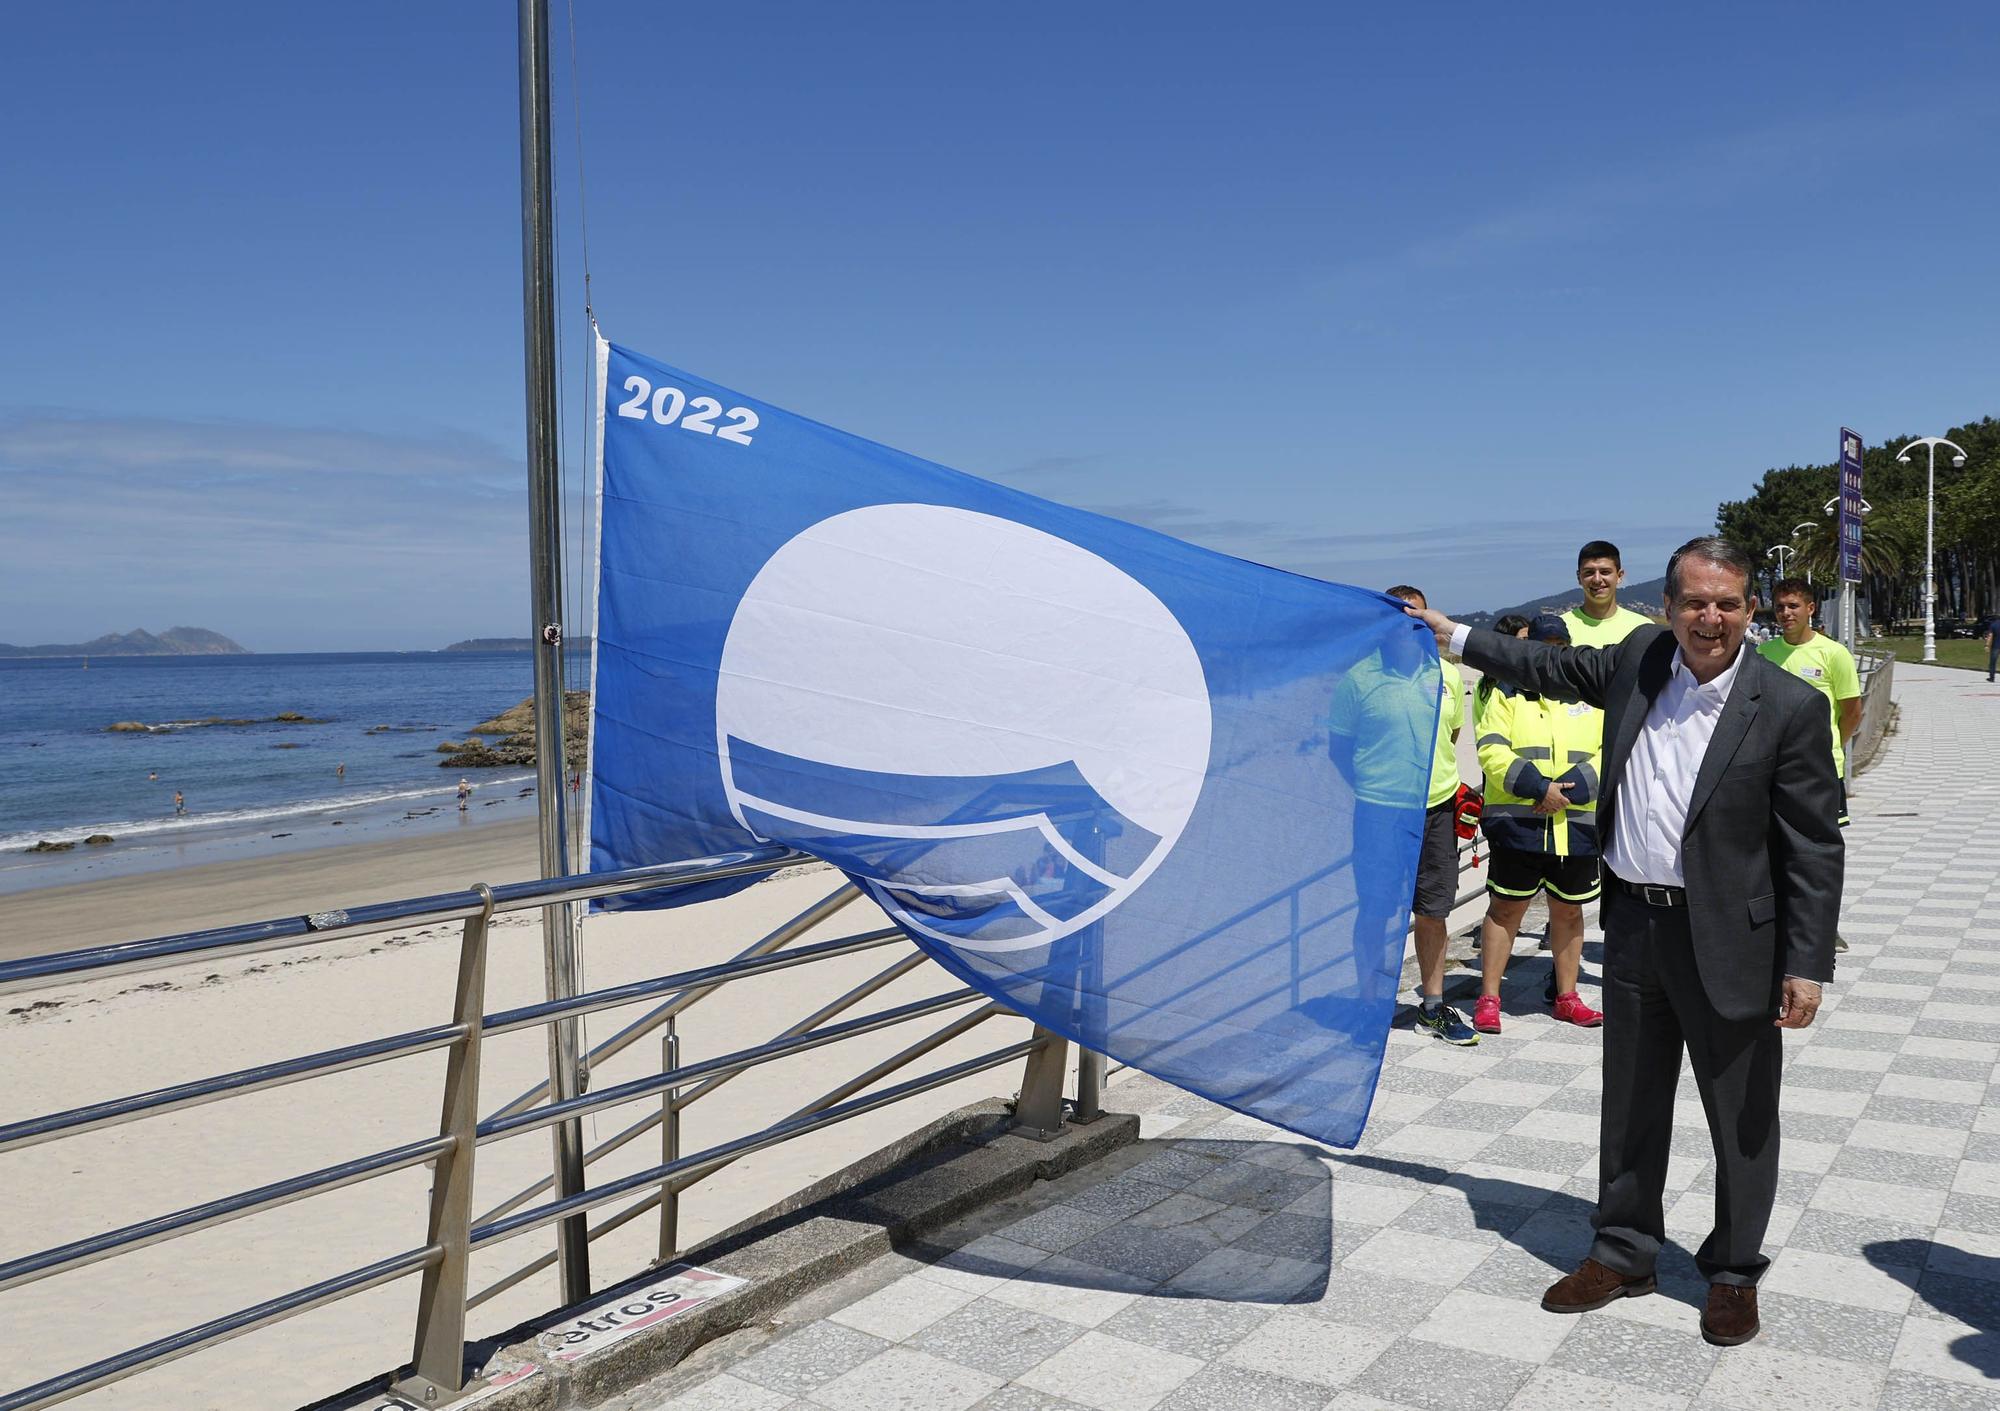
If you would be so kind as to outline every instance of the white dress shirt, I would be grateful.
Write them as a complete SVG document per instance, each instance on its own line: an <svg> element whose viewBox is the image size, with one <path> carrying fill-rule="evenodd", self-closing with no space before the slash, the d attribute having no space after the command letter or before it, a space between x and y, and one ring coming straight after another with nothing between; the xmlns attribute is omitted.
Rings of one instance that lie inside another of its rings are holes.
<svg viewBox="0 0 2000 1411"><path fill-rule="evenodd" d="M1676 648L1668 680L1653 701L1624 766L1611 838L1604 859L1609 870L1626 881L1680 887L1686 885L1681 848L1693 789L1715 729L1737 677L1746 648L1742 648L1727 668L1707 683L1697 683Z"/></svg>

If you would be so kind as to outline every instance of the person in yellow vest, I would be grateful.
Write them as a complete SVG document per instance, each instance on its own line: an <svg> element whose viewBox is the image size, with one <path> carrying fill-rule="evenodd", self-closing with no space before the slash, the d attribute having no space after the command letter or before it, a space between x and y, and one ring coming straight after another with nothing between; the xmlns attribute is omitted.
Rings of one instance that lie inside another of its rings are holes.
<svg viewBox="0 0 2000 1411"><path fill-rule="evenodd" d="M1482 985L1472 1024L1479 1033L1501 1032L1500 986L1521 921L1531 900L1546 889L1554 980L1552 1004L1558 1021L1596 1028L1604 1018L1577 993L1584 928L1582 907L1600 894L1599 855L1595 815L1603 724L1603 712L1581 704L1553 701L1527 690L1502 683L1483 695L1474 726L1485 783L1485 807L1481 825L1491 849L1487 886L1489 902L1481 938ZM1527 639L1569 645L1571 635L1563 618L1545 613L1528 624Z"/></svg>
<svg viewBox="0 0 2000 1411"><path fill-rule="evenodd" d="M1625 578L1618 546L1602 539L1586 543L1578 552L1576 579L1584 594L1584 602L1562 614L1574 645L1602 648L1618 644L1640 627L1652 624L1652 618L1618 605L1617 593Z"/></svg>
<svg viewBox="0 0 2000 1411"><path fill-rule="evenodd" d="M1773 615L1781 635L1758 646L1759 653L1786 671L1807 681L1826 696L1830 706L1835 768L1840 780L1839 826L1849 826L1845 774L1845 747L1860 726L1863 710L1858 670L1852 654L1841 643L1814 630L1815 599L1810 585L1797 577L1780 580L1773 591ZM1836 951L1848 949L1844 939L1836 936Z"/></svg>
<svg viewBox="0 0 2000 1411"><path fill-rule="evenodd" d="M1443 1002L1448 921L1456 896L1458 867L1455 799L1461 781L1454 742L1464 719L1464 678L1453 661L1439 657L1440 679L1426 808L1422 822L1414 894L1386 895L1382 880L1407 875L1366 853L1372 848L1395 841L1391 821L1405 815L1408 729L1433 730L1430 705L1408 689L1409 673L1378 659L1347 672L1330 703L1328 755L1353 789L1357 803L1355 861L1360 929L1373 928L1376 918L1412 915L1420 984L1416 1028L1457 1047L1478 1044L1478 1037L1460 1012ZM1427 602L1420 589L1400 584L1385 593L1421 609ZM1381 740L1380 758L1363 741ZM1370 827L1370 814L1380 812L1379 826Z"/></svg>

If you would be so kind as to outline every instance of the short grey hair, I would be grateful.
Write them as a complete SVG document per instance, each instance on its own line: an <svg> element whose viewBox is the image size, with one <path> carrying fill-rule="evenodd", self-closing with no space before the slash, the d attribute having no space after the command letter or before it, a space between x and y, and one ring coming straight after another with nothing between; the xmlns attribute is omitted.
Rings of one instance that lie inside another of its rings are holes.
<svg viewBox="0 0 2000 1411"><path fill-rule="evenodd" d="M1750 557L1741 547L1721 536L1698 536L1679 547L1670 558L1665 577L1665 596L1670 602L1678 598L1680 587L1680 568L1684 559L1694 559L1731 570L1742 576L1746 599L1754 594L1755 567Z"/></svg>

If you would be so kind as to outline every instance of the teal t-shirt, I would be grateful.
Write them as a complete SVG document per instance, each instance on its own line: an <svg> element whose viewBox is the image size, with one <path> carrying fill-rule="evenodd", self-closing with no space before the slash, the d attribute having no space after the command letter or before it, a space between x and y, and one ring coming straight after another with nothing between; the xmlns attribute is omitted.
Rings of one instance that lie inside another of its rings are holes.
<svg viewBox="0 0 2000 1411"><path fill-rule="evenodd" d="M1357 797L1366 802L1395 806L1406 802L1398 790L1404 783L1402 745L1430 725L1430 701L1409 688L1411 678L1388 670L1377 656L1352 668L1335 691L1330 714L1330 731L1357 739L1355 766ZM1450 800L1459 788L1460 776L1453 738L1464 716L1464 678L1455 663L1440 659L1440 680L1427 804L1432 807ZM1370 739L1363 740L1364 724Z"/></svg>

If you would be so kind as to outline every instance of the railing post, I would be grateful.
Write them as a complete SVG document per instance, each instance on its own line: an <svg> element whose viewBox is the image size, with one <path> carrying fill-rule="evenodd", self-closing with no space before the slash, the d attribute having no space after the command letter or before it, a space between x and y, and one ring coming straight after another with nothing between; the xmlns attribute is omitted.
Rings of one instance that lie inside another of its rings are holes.
<svg viewBox="0 0 2000 1411"><path fill-rule="evenodd" d="M465 1034L450 1049L443 1092L440 1133L453 1139L454 1145L436 1160L426 1243L443 1246L444 1258L424 1271L419 1297L411 1375L396 1384L400 1394L433 1406L454 1399L464 1387L464 1332L470 1249L469 1235L477 1137L479 1083L487 939L495 899L483 882L472 889L482 898L482 910L465 921L454 1003L454 1022L465 1026Z"/></svg>
<svg viewBox="0 0 2000 1411"><path fill-rule="evenodd" d="M1292 1008L1297 1009L1303 1001L1301 986L1301 903L1299 889L1296 885L1291 891L1289 897L1290 963L1290 999Z"/></svg>
<svg viewBox="0 0 2000 1411"><path fill-rule="evenodd" d="M1051 1140L1059 1135L1063 1121L1063 1082L1065 1074L1068 1044L1066 1039L1037 1025L1033 1036L1042 1042L1026 1058L1022 1084L1016 1103L1013 1130L1016 1134L1040 1140Z"/></svg>
<svg viewBox="0 0 2000 1411"><path fill-rule="evenodd" d="M1079 1048L1079 1055L1076 1098L1070 1119L1075 1124L1085 1124L1096 1121L1103 1115L1102 1096L1106 1066L1105 1055L1093 1050Z"/></svg>
<svg viewBox="0 0 2000 1411"><path fill-rule="evenodd" d="M678 1188L671 1179L661 1186L659 1260L664 1263L678 1253L678 1210L680 1197ZM678 1160L681 1154L681 1133L680 1092L669 1088L662 1096L662 1161L669 1164ZM674 1072L679 1066L679 1046L674 1017L666 1019L663 1041L663 1072Z"/></svg>

